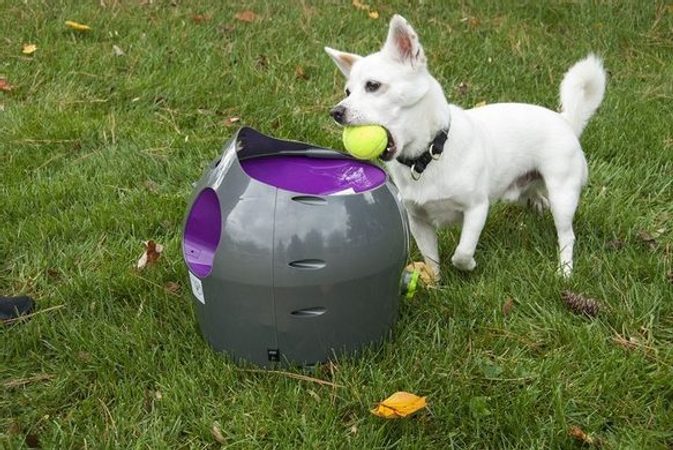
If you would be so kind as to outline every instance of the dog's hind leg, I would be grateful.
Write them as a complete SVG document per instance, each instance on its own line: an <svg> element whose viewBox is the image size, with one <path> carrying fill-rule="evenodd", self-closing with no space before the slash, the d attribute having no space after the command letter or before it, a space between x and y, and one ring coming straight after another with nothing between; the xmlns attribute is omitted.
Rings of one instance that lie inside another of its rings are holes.
<svg viewBox="0 0 673 450"><path fill-rule="evenodd" d="M521 203L537 212L537 213L542 215L546 209L549 209L549 205L548 194L543 181L539 180L531 183L527 187L520 198L520 203Z"/></svg>
<svg viewBox="0 0 673 450"><path fill-rule="evenodd" d="M409 213L410 230L423 257L425 263L431 270L436 280L440 280L440 274L439 253L437 235L435 228L431 223L419 217Z"/></svg>
<svg viewBox="0 0 673 450"><path fill-rule="evenodd" d="M547 180L547 185L549 196L549 202L555 225L557 231L560 261L559 271L562 276L567 278L571 275L573 268L573 250L575 239L572 222L578 203L581 190L581 183L574 180L568 180L558 183L553 181Z"/></svg>

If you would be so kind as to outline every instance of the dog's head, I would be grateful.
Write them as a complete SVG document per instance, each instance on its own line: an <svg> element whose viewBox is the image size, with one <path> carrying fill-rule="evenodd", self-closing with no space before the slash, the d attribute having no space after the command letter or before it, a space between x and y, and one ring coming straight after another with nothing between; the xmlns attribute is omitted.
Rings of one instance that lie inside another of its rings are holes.
<svg viewBox="0 0 673 450"><path fill-rule="evenodd" d="M376 124L385 127L388 132L389 146L381 157L385 161L392 160L406 143L404 130L414 126L407 121L420 118L414 108L422 108L421 101L428 93L432 79L427 70L426 59L423 49L414 30L402 16L396 15L391 19L388 35L385 43L380 51L363 57L352 53L342 52L325 46L326 51L347 79L345 90L346 98L337 104L330 112L334 120L341 125L359 125Z"/></svg>

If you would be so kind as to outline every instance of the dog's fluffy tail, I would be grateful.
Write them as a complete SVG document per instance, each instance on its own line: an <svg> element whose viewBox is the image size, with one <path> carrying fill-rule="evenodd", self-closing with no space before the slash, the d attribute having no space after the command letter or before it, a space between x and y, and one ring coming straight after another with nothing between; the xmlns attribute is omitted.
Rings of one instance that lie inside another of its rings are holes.
<svg viewBox="0 0 673 450"><path fill-rule="evenodd" d="M606 83L606 74L601 59L592 53L571 67L565 75L560 88L561 114L569 123L579 138L589 120L600 105L603 99Z"/></svg>

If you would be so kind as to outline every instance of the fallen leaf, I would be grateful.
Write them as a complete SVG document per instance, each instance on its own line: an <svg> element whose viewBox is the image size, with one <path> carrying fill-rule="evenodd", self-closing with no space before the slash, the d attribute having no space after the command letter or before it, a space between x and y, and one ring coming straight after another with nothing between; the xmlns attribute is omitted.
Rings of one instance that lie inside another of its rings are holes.
<svg viewBox="0 0 673 450"><path fill-rule="evenodd" d="M568 431L568 435L576 440L588 445L597 445L597 440L588 434L578 426L572 426Z"/></svg>
<svg viewBox="0 0 673 450"><path fill-rule="evenodd" d="M295 77L298 79L308 80L308 77L305 72L304 68L300 65L297 65L295 69Z"/></svg>
<svg viewBox="0 0 673 450"><path fill-rule="evenodd" d="M259 55L256 59L256 66L261 69L266 69L266 68L268 65L268 60L266 56L262 54L263 55Z"/></svg>
<svg viewBox="0 0 673 450"><path fill-rule="evenodd" d="M457 88L459 95L463 96L467 94L469 90L469 85L465 82L461 82L457 87Z"/></svg>
<svg viewBox="0 0 673 450"><path fill-rule="evenodd" d="M369 10L369 6L360 2L359 0L352 0L352 4L356 9L368 11Z"/></svg>
<svg viewBox="0 0 673 450"><path fill-rule="evenodd" d="M169 293L172 294L176 295L180 292L181 288L181 286L179 283L170 281L172 282L167 282L164 286L164 290Z"/></svg>
<svg viewBox="0 0 673 450"><path fill-rule="evenodd" d="M154 397L157 401L161 401L163 397L162 392L158 390L154 392Z"/></svg>
<svg viewBox="0 0 673 450"><path fill-rule="evenodd" d="M357 424L353 424L349 429L349 433L353 434L357 434L358 428L357 429Z"/></svg>
<svg viewBox="0 0 673 450"><path fill-rule="evenodd" d="M77 31L90 31L91 29L92 28L87 25L72 21L67 21L66 20L65 25L70 28Z"/></svg>
<svg viewBox="0 0 673 450"><path fill-rule="evenodd" d="M152 239L148 241L144 242L146 249L145 251L138 261L137 265L137 269L141 270L145 268L146 266L154 264L159 258L163 250L163 246L154 242Z"/></svg>
<svg viewBox="0 0 673 450"><path fill-rule="evenodd" d="M250 10L247 10L236 13L234 17L237 20L248 23L251 23L257 20L259 16L257 14Z"/></svg>
<svg viewBox="0 0 673 450"><path fill-rule="evenodd" d="M125 53L119 46L115 45L113 45L113 53L116 54L114 55L119 57L125 55Z"/></svg>
<svg viewBox="0 0 673 450"><path fill-rule="evenodd" d="M13 86L4 78L0 78L0 91L8 92L12 90L13 88Z"/></svg>
<svg viewBox="0 0 673 450"><path fill-rule="evenodd" d="M192 16L192 21L197 24L201 24L205 22L210 21L212 17L212 15L202 14L197 14Z"/></svg>
<svg viewBox="0 0 673 450"><path fill-rule="evenodd" d="M371 413L377 416L390 419L404 418L427 406L426 397L422 397L406 392L401 391L395 393L383 401L375 408L371 410Z"/></svg>
<svg viewBox="0 0 673 450"><path fill-rule="evenodd" d="M505 301L502 307L502 310L503 316L508 317L512 310L513 306L513 299L509 296Z"/></svg>
<svg viewBox="0 0 673 450"><path fill-rule="evenodd" d="M148 179L143 183L146 189L151 192L154 193L158 192L159 188L159 186L157 183L150 179Z"/></svg>
<svg viewBox="0 0 673 450"><path fill-rule="evenodd" d="M646 230L639 230L637 234L639 239L644 243L648 245L651 250L656 250L658 244L657 239L666 231L663 228L650 232Z"/></svg>
<svg viewBox="0 0 673 450"><path fill-rule="evenodd" d="M612 337L613 342L617 345L625 349L632 350L637 348L641 345L638 339L634 337L626 338L618 334L617 334Z"/></svg>
<svg viewBox="0 0 673 450"><path fill-rule="evenodd" d="M21 427L19 423L16 419L12 419L8 427L7 432L8 436L13 436L17 435L21 433Z"/></svg>
<svg viewBox="0 0 673 450"><path fill-rule="evenodd" d="M607 242L607 247L612 250L619 250L623 248L624 247L624 243L625 242L620 239L616 238Z"/></svg>
<svg viewBox="0 0 673 450"><path fill-rule="evenodd" d="M379 13L376 11L370 11L369 10L368 15L370 18L375 20L379 18Z"/></svg>
<svg viewBox="0 0 673 450"><path fill-rule="evenodd" d="M23 44L22 49L22 53L27 55L31 55L37 50L37 46L34 44Z"/></svg>
<svg viewBox="0 0 673 450"><path fill-rule="evenodd" d="M235 116L233 116L224 120L224 124L227 126L230 126L240 121L240 118Z"/></svg>
<svg viewBox="0 0 673 450"><path fill-rule="evenodd" d="M421 281L428 287L432 287L436 285L437 281L435 276L432 270L428 265L421 261L412 262L404 269L413 272L418 271L420 276Z"/></svg>
<svg viewBox="0 0 673 450"><path fill-rule="evenodd" d="M474 108L477 108L482 107L487 105L487 102L485 101L481 101L477 103L474 106Z"/></svg>
<svg viewBox="0 0 673 450"><path fill-rule="evenodd" d="M221 443L219 444L224 444L226 443L226 439L222 434L220 426L218 422L213 422L211 430L211 433L216 442Z"/></svg>

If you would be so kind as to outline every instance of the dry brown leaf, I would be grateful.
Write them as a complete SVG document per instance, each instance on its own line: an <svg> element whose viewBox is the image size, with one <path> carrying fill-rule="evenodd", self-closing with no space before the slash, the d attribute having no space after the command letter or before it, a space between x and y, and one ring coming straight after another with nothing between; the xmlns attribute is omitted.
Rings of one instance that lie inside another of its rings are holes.
<svg viewBox="0 0 673 450"><path fill-rule="evenodd" d="M154 242L153 240L149 240L144 242L146 250L145 251L138 261L137 265L137 269L141 270L150 265L154 264L160 257L163 250L163 246Z"/></svg>
<svg viewBox="0 0 673 450"><path fill-rule="evenodd" d="M37 50L37 46L34 44L23 44L22 49L22 53L27 55L31 55Z"/></svg>
<svg viewBox="0 0 673 450"><path fill-rule="evenodd" d="M379 14L378 12L374 10L375 11L370 11L369 10L368 15L370 18L375 20L379 18Z"/></svg>
<svg viewBox="0 0 673 450"><path fill-rule="evenodd" d="M416 261L418 262L413 262L406 266L405 270L412 272L418 271L421 280L426 286L431 287L436 286L437 282L436 278L432 270L428 265L421 261Z"/></svg>
<svg viewBox="0 0 673 450"><path fill-rule="evenodd" d="M588 445L597 445L598 441L594 438L588 434L578 426L572 426L568 431L569 436L576 440Z"/></svg>
<svg viewBox="0 0 673 450"><path fill-rule="evenodd" d="M464 82L459 82L461 83L457 86L457 90L459 94L459 95L463 96L467 94L469 90L469 86L468 83Z"/></svg>
<svg viewBox="0 0 673 450"><path fill-rule="evenodd" d="M224 125L226 126L230 126L235 124L240 121L240 118L235 116L233 116L224 120Z"/></svg>
<svg viewBox="0 0 673 450"><path fill-rule="evenodd" d="M611 250L615 250L615 251L619 250L623 248L625 244L623 240L616 238L607 242L607 247Z"/></svg>
<svg viewBox="0 0 673 450"><path fill-rule="evenodd" d="M7 429L7 434L10 436L15 436L21 433L21 428L20 424L16 419L12 419Z"/></svg>
<svg viewBox="0 0 673 450"><path fill-rule="evenodd" d="M1 78L0 76L0 91L8 92L12 90L14 88L5 78Z"/></svg>
<svg viewBox="0 0 673 450"><path fill-rule="evenodd" d="M511 312L513 308L513 299L509 296L505 301L502 307L502 312L504 317L508 317Z"/></svg>
<svg viewBox="0 0 673 450"><path fill-rule="evenodd" d="M638 339L634 337L627 338L621 335L617 334L612 337L613 342L617 345L625 349L632 350L637 348L641 345Z"/></svg>
<svg viewBox="0 0 673 450"><path fill-rule="evenodd" d="M474 108L478 108L481 107L486 106L487 102L485 101L481 101L477 103L474 106Z"/></svg>
<svg viewBox="0 0 673 450"><path fill-rule="evenodd" d="M73 21L67 21L66 20L65 25L70 28L77 31L90 31L91 29L92 28L87 25L83 24Z"/></svg>
<svg viewBox="0 0 673 450"><path fill-rule="evenodd" d="M377 407L371 410L371 413L377 416L390 419L404 418L427 406L426 397L420 397L414 394L402 391L400 391L395 393L377 405Z"/></svg>
<svg viewBox="0 0 673 450"><path fill-rule="evenodd" d="M235 19L243 22L250 23L254 22L254 21L258 20L259 16L257 14L250 10L244 10L246 11L242 11L235 14Z"/></svg>
<svg viewBox="0 0 673 450"><path fill-rule="evenodd" d="M656 246L656 237L652 234L650 233L646 230L639 230L637 234L638 234L639 239L645 243L651 246Z"/></svg>
<svg viewBox="0 0 673 450"><path fill-rule="evenodd" d="M305 72L304 68L300 65L297 65L295 69L295 77L298 79L308 80L308 77Z"/></svg>
<svg viewBox="0 0 673 450"><path fill-rule="evenodd" d="M181 288L181 286L179 283L170 281L172 282L167 282L164 286L164 290L169 293L172 294L176 295L180 292Z"/></svg>
<svg viewBox="0 0 673 450"><path fill-rule="evenodd" d="M208 14L197 14L192 16L192 21L196 24L202 24L202 23L210 21L212 17L212 15Z"/></svg>
<svg viewBox="0 0 673 450"><path fill-rule="evenodd" d="M352 0L352 4L356 9L368 11L369 10L369 6L360 2L359 0Z"/></svg>
<svg viewBox="0 0 673 450"><path fill-rule="evenodd" d="M216 442L220 443L221 444L226 444L226 439L222 434L220 426L218 422L213 422L211 430L211 433Z"/></svg>

